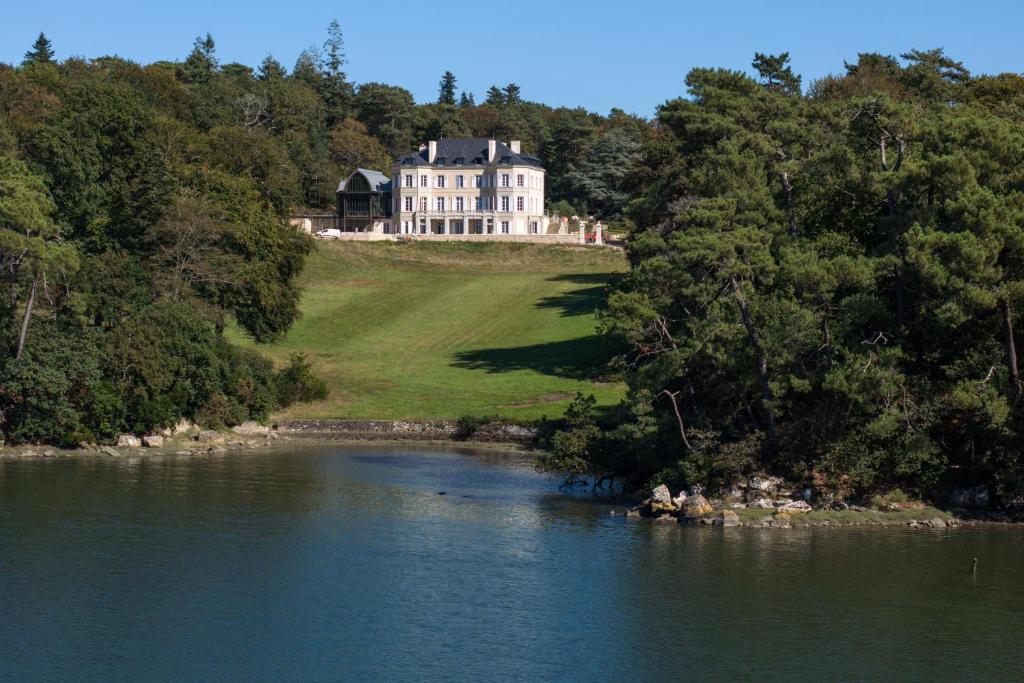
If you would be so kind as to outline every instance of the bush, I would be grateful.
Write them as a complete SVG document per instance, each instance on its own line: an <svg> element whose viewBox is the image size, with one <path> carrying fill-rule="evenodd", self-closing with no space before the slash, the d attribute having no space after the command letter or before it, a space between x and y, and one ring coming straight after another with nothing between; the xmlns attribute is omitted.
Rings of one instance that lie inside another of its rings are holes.
<svg viewBox="0 0 1024 683"><path fill-rule="evenodd" d="M326 383L313 372L311 363L308 362L304 354L295 353L290 356L288 365L278 373L275 379L277 402L278 407L287 407L298 402L311 402L325 399L328 395L328 389Z"/></svg>

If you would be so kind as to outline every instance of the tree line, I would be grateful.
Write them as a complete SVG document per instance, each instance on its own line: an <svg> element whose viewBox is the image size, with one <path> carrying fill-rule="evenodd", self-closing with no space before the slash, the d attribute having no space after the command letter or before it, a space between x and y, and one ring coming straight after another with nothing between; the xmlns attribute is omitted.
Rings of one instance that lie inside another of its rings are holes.
<svg viewBox="0 0 1024 683"><path fill-rule="evenodd" d="M785 55L756 55L750 72L697 68L686 76L687 93L660 106L636 170L642 177L623 213L636 227L626 242L630 271L612 287L601 321L603 332L623 346L615 362L628 382L628 398L611 413L596 413L592 400L580 396L566 415L567 428L554 435L544 466L607 482L725 485L752 472L768 470L801 481L828 495L849 496L897 486L930 497L956 486L984 485L1004 504L1024 494L1024 405L1019 365L1020 314L1024 301L1024 78L1020 74L976 75L938 49L899 55L861 54L838 73L803 87Z"/></svg>

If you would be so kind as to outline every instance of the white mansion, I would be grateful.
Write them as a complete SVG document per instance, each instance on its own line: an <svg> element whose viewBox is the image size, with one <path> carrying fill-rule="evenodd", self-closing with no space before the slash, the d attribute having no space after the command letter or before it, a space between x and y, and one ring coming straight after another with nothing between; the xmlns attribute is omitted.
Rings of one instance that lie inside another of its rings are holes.
<svg viewBox="0 0 1024 683"><path fill-rule="evenodd" d="M548 233L549 220L544 211L545 171L538 158L521 153L520 141L503 142L479 138L455 138L431 141L416 152L398 158L390 178L376 171L359 169L339 184L337 195L337 224L342 232L364 232L393 235L543 235Z"/></svg>

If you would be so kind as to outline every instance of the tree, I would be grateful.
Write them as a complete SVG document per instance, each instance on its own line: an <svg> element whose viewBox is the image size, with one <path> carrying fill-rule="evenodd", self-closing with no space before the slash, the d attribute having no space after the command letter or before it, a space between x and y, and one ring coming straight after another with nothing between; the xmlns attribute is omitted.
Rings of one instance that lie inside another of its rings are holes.
<svg viewBox="0 0 1024 683"><path fill-rule="evenodd" d="M285 69L278 60L277 60L269 53L263 60L260 65L257 72L257 77L261 80L265 81L285 78L287 74Z"/></svg>
<svg viewBox="0 0 1024 683"><path fill-rule="evenodd" d="M784 52L778 55L767 55L759 52L755 54L752 65L761 77L763 85L768 89L777 91L787 95L799 95L801 91L801 77L793 73L789 65L790 57L788 52Z"/></svg>
<svg viewBox="0 0 1024 683"><path fill-rule="evenodd" d="M439 89L438 104L443 105L456 105L455 95L456 89L456 78L451 71L446 71L443 75L439 85Z"/></svg>
<svg viewBox="0 0 1024 683"><path fill-rule="evenodd" d="M388 171L392 160L391 155L377 139L368 133L366 126L354 119L349 118L337 124L331 131L329 146L330 159L337 169L332 177L347 177L358 167Z"/></svg>
<svg viewBox="0 0 1024 683"><path fill-rule="evenodd" d="M377 83L363 83L357 90L354 103L357 119L363 123L371 134L382 142L392 156L407 152L412 144L415 121L415 104L411 93L403 88Z"/></svg>
<svg viewBox="0 0 1024 683"><path fill-rule="evenodd" d="M15 359L20 358L25 346L40 287L59 286L58 278L70 274L77 266L77 257L74 248L60 242L58 230L51 217L55 207L48 196L43 180L30 172L24 163L6 155L0 155L0 266L3 272L7 303L5 335L7 349Z"/></svg>
<svg viewBox="0 0 1024 683"><path fill-rule="evenodd" d="M324 103L326 114L325 125L330 128L350 114L353 89L343 68L346 61L341 27L335 19L328 26L328 37L323 46L321 93Z"/></svg>
<svg viewBox="0 0 1024 683"><path fill-rule="evenodd" d="M42 31L33 44L32 48L26 53L22 62L22 66L30 64L49 64L53 63L54 53L51 42Z"/></svg>
<svg viewBox="0 0 1024 683"><path fill-rule="evenodd" d="M631 132L625 129L613 128L599 137L582 158L570 164L567 176L572 197L583 202L587 211L605 219L619 218L629 199L627 183L639 161L641 144Z"/></svg>
<svg viewBox="0 0 1024 683"><path fill-rule="evenodd" d="M472 107L476 105L475 104L474 97L472 92L467 93L466 91L463 91L460 96L459 101L459 107L462 108Z"/></svg>
<svg viewBox="0 0 1024 683"><path fill-rule="evenodd" d="M206 33L205 37L197 37L192 51L185 60L183 67L183 75L186 82L195 83L202 83L207 82L218 67L218 63L215 53L215 43L210 33Z"/></svg>
<svg viewBox="0 0 1024 683"><path fill-rule="evenodd" d="M504 92L496 86L493 85L488 89L485 102L492 107L499 108L504 107L506 101Z"/></svg>

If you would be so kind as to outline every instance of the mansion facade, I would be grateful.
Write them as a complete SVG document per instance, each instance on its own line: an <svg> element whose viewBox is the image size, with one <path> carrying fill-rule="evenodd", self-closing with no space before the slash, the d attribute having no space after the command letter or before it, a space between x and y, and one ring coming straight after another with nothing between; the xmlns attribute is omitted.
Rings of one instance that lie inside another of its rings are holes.
<svg viewBox="0 0 1024 683"><path fill-rule="evenodd" d="M343 232L368 232L389 235L545 235L549 228L549 220L544 211L545 171L538 158L522 153L519 141L502 142L484 138L454 138L428 142L417 151L398 158L390 178L376 171L359 169L339 185L337 196L338 226Z"/></svg>

